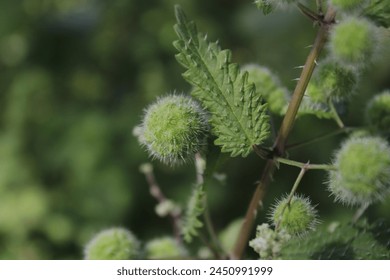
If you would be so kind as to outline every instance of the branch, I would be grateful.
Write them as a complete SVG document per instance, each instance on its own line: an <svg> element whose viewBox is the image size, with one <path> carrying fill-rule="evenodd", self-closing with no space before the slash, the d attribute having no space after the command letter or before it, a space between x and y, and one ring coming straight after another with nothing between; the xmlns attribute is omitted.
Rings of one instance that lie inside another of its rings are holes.
<svg viewBox="0 0 390 280"><path fill-rule="evenodd" d="M274 147L274 155L279 156L284 154L286 142L289 134L292 129L298 110L314 69L315 65L320 53L323 48L328 36L328 31L330 27L334 22L336 12L330 5L324 18L320 23L320 28L311 51L308 56L305 64L289 105L273 147ZM249 237L257 214L258 206L261 205L266 192L266 189L275 170L275 159L269 159L267 161L260 180L247 210L246 215L237 240L231 256L232 259L239 259L241 258L248 243Z"/></svg>
<svg viewBox="0 0 390 280"><path fill-rule="evenodd" d="M150 164L149 163L141 165L140 170L145 176L147 182L149 186L149 190L151 195L161 204L169 201L165 196L161 190L160 186L158 185L154 175L153 168L154 167ZM181 244L182 240L180 232L180 224L181 216L179 212L177 211L169 211L168 215L169 215L172 221L173 228L175 239Z"/></svg>

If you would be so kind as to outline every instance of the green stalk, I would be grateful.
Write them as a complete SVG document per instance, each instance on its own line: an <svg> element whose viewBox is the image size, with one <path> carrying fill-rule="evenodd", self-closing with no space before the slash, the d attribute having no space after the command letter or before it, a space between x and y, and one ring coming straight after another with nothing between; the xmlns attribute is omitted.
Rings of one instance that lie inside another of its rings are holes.
<svg viewBox="0 0 390 280"><path fill-rule="evenodd" d="M326 164L314 164L304 163L292 160L286 159L287 158L276 157L275 160L276 161L284 164L301 168L307 170L336 170L337 168L335 166Z"/></svg>
<svg viewBox="0 0 390 280"><path fill-rule="evenodd" d="M324 46L327 39L330 26L334 23L336 12L330 5L324 18L320 23L320 27L313 46L307 58L299 80L294 91L293 95L274 144L274 155L281 156L284 154L286 142L289 134L293 127L298 110L316 64L316 62ZM260 181L257 186L247 210L237 241L230 257L233 259L241 259L247 245L257 213L259 205L261 205L265 195L266 189L270 182L276 167L276 163L274 159L268 159L264 168Z"/></svg>

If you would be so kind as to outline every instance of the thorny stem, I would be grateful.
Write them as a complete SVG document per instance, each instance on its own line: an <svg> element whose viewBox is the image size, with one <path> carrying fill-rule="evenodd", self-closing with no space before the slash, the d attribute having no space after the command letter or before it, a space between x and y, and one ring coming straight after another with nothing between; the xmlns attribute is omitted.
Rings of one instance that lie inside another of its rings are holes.
<svg viewBox="0 0 390 280"><path fill-rule="evenodd" d="M329 27L334 23L336 13L332 6L329 6L326 15L320 22L320 27L312 49L307 58L299 80L296 86L286 113L274 144L274 155L279 156L284 155L286 142L289 134L293 126L298 110L314 69L315 65L320 53L323 48L328 36ZM249 238L257 213L259 205L261 205L266 192L266 188L270 182L276 167L274 159L268 159L264 168L260 181L257 186L247 210L244 221L241 227L240 233L230 257L233 259L241 259L244 251L247 246Z"/></svg>
<svg viewBox="0 0 390 280"><path fill-rule="evenodd" d="M151 195L160 203L163 203L168 201L168 200L163 193L155 178L153 170L153 166L150 164L145 164L142 168L141 166L141 171L145 176L147 182L149 186L149 190ZM182 242L182 238L180 232L180 225L181 215L179 212L173 211L169 211L169 215L172 221L174 235L176 240L180 243Z"/></svg>
<svg viewBox="0 0 390 280"><path fill-rule="evenodd" d="M301 170L292 188L286 203L283 208L281 212L280 218L277 222L276 226L275 227L275 231L277 231L279 229L282 218L286 208L290 206L292 199L304 175L309 168L309 162L302 166Z"/></svg>

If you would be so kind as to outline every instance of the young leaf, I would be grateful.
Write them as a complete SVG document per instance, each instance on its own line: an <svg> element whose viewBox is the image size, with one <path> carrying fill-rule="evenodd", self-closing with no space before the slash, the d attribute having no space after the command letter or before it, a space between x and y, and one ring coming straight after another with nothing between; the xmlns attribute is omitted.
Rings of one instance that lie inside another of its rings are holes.
<svg viewBox="0 0 390 280"><path fill-rule="evenodd" d="M203 223L199 220L199 216L203 214L204 210L204 202L205 194L204 190L203 185L198 185L193 191L187 206L185 217L182 226L181 230L185 241L189 243L191 242L193 237L198 235L197 230L203 226Z"/></svg>
<svg viewBox="0 0 390 280"><path fill-rule="evenodd" d="M181 8L177 5L175 9L177 21L175 29L179 39L173 43L179 52L176 56L178 62L188 69L183 75L186 80L194 86L192 95L202 102L203 106L211 113L210 123L217 138L215 144L221 146L223 152L231 153L231 156L246 156L251 152L253 145L259 145L269 136L269 118L266 112L267 105L263 103L261 95L257 94L253 83L249 83L247 72L242 73L237 64L231 62L231 54L229 50L221 50L217 43L208 43L206 37L198 34L195 22L189 22Z"/></svg>

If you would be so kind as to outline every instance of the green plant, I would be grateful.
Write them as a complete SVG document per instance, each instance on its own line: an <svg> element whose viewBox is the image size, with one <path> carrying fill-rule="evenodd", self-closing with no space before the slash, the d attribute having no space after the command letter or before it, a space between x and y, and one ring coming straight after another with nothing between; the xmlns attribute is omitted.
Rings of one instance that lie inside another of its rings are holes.
<svg viewBox="0 0 390 280"><path fill-rule="evenodd" d="M165 196L154 175L153 168L150 164L143 165L140 170L145 176L149 185L151 194L158 202L158 215L171 218L175 243L170 240L145 246L151 258L161 257L160 248L180 248L186 244L191 253L202 247L195 240L200 240L214 258L242 259L249 244L261 258L288 258L288 249L293 243L309 241L318 222L317 213L309 199L296 194L304 175L311 170L324 170L328 172L328 188L337 201L360 207L352 218L353 229L370 204L384 200L389 193L390 179L390 152L387 140L375 132L364 132L357 136L351 133L357 129L345 126L339 107L347 105L357 90L358 76L368 69L379 49L381 28L365 18L367 7L358 1L329 1L325 13L322 1L316 1L316 11L297 1L269 1L256 1L257 6L267 14L286 4L296 5L303 14L319 26L317 35L291 97L274 73L263 66L250 64L241 68L234 62L230 51L222 49L217 42L209 42L207 36L199 33L194 22L190 21L179 6L174 7L177 23L174 28L178 37L174 44L177 51L176 59L186 69L182 76L192 85L191 96L173 95L160 99L146 110L142 124L135 129L135 134L142 145L146 147L152 157L170 165L194 159L196 174L196 182L187 204L183 209ZM252 152L265 161L261 176L242 222L229 228L229 237L233 246L228 246L217 234L208 203L208 194L227 157L247 157ZM276 203L271 214L271 225L264 223L257 227L256 237L250 240L256 217L265 197L266 191L280 165L295 166L300 170L288 196ZM336 152L334 162L330 164L316 164L289 159L288 152L342 133L350 134L340 150ZM288 140L297 116L307 115L334 120L338 128L327 134L298 144L289 144ZM362 245L368 253L377 248L373 240L360 235L361 231L355 231L351 234L355 240L364 239ZM275 125L271 120L279 115L283 117L277 135L272 139L271 132ZM374 106L371 102L367 111L369 123L378 123L372 112ZM314 234L321 236L327 233L325 228L319 228ZM166 258L180 256L179 250ZM378 2L378 18L383 10ZM328 51L325 58L320 57L321 51ZM375 256L380 257L389 255L383 247L384 253ZM318 255L309 253L304 256L310 258ZM388 111L383 108L383 114L387 117ZM340 21L336 20L337 14L341 14ZM363 16L355 15L358 9ZM364 228L373 228L365 223Z"/></svg>
<svg viewBox="0 0 390 280"><path fill-rule="evenodd" d="M113 228L104 230L95 235L91 241L86 245L84 255L85 259L92 260L107 260L105 259L118 260L133 259L139 257L140 253L140 246L139 242L133 234L129 231L125 229L121 228Z"/></svg>

